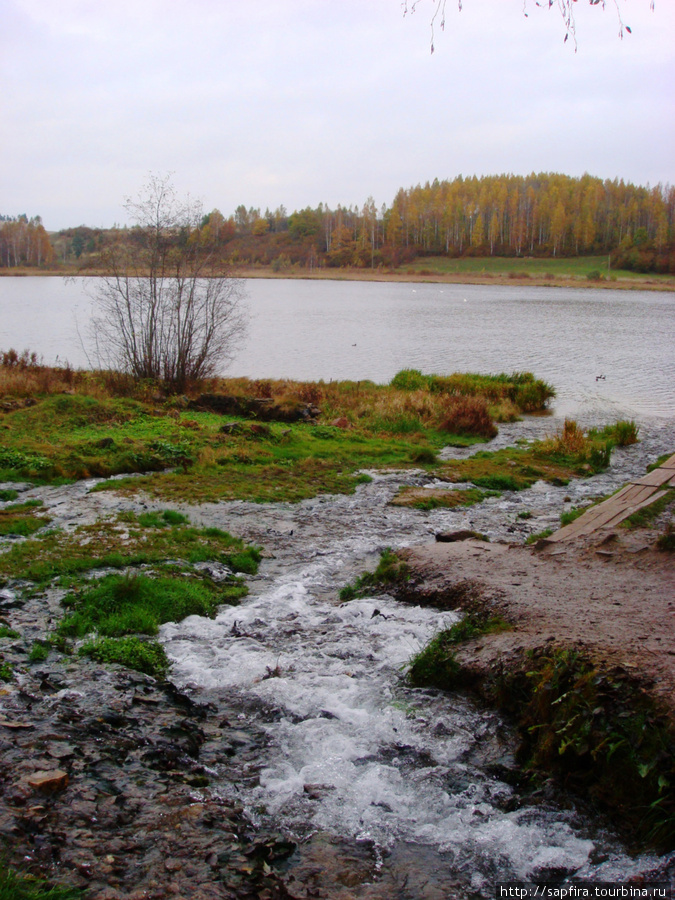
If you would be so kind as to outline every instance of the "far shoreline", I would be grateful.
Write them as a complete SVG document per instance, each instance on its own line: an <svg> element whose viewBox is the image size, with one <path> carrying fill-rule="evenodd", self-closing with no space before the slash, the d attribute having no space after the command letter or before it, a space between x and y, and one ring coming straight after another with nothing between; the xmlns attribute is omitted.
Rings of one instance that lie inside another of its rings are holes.
<svg viewBox="0 0 675 900"><path fill-rule="evenodd" d="M476 285L495 285L517 287L542 287L555 288L675 292L675 277L646 275L614 276L610 279L593 280L571 274L541 275L526 275L495 273L440 273L351 268L340 269L320 268L275 272L271 266L235 267L231 270L233 277L245 279L340 281L354 281L388 283L414 283ZM30 267L0 268L0 277L71 277L75 278L100 277L106 273L96 268L84 269L71 266L35 269Z"/></svg>

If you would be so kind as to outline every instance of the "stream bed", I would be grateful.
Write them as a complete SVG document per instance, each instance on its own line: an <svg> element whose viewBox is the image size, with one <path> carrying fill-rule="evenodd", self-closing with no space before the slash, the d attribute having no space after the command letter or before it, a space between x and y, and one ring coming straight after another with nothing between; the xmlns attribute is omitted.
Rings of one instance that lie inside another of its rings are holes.
<svg viewBox="0 0 675 900"><path fill-rule="evenodd" d="M380 551L431 540L437 531L470 528L484 532L493 540L522 541L528 533L556 526L565 501L572 504L613 491L672 446L672 428L656 421L643 428L639 445L614 451L612 467L605 474L559 487L538 483L526 492L508 493L465 510L423 512L386 505L402 484L429 482L423 473L372 473L373 483L360 486L355 495L316 498L293 506L237 503L188 510L198 523L221 526L261 545L266 553L258 576L249 580L250 596L237 608L226 608L213 620L194 617L163 627L161 635L179 684L202 695L241 703L240 726L262 725L266 736L264 751L238 787L239 798L255 821L280 828L304 844L295 858L298 879L306 884L309 868L327 896L342 896L345 861L361 896L417 897L491 895L496 881L523 879L617 881L649 871L656 865L655 858L629 855L610 832L551 788L528 798L518 792L511 731L495 712L481 708L465 697L409 688L404 677L409 660L436 632L456 621L456 614L402 604L385 595L339 603L338 590L364 569L374 567ZM551 420L532 419L501 428L498 446L551 431ZM524 509L533 513L526 522L517 516Z"/></svg>
<svg viewBox="0 0 675 900"><path fill-rule="evenodd" d="M468 528L486 533L490 539L523 542L529 534L556 527L562 509L616 489L674 446L673 421L653 419L642 421L639 444L615 450L607 473L559 487L540 482L524 492L508 492L466 509L421 511L389 505L401 485L438 486L423 472L376 472L351 495L322 496L296 504L255 504L242 501L179 507L195 525L219 527L258 545L264 554L258 575L248 577L249 594L238 607L224 607L213 620L195 616L162 627L160 637L173 665L171 678L181 691L209 710L205 770L210 786L190 789L187 802L196 809L217 801L239 803L255 834L277 834L297 844L295 852L275 863L292 897L411 899L493 897L496 881L621 881L655 871L665 861L649 854L634 855L619 841L611 825L549 783L526 791L518 787L519 773L514 760L515 737L507 721L463 695L411 688L405 678L408 661L437 632L457 620L457 614L399 603L385 594L340 603L339 589L376 563L382 550L432 541L437 532ZM28 488L23 495L42 499L54 525L69 529L131 508L137 511L167 506L151 499L91 491L95 480L65 486ZM490 450L553 432L561 423L557 419L533 417L502 427ZM77 703L95 720L95 708L121 691L99 674L90 698L79 683ZM45 627L45 611L31 601L15 612L29 627L34 608L36 633ZM446 448L446 458L475 452ZM139 709L137 687L128 709ZM146 818L153 820L152 808L143 800ZM152 832L148 829L147 854L152 854ZM32 676L55 679L54 671Z"/></svg>

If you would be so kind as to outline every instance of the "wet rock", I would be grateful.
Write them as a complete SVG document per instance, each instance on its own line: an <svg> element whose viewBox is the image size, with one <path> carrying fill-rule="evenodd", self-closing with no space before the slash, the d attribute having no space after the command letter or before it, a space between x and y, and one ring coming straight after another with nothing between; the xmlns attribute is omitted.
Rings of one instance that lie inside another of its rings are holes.
<svg viewBox="0 0 675 900"><path fill-rule="evenodd" d="M240 422L227 422L222 425L219 430L220 433L229 435L234 434L241 433L242 429L242 426Z"/></svg>
<svg viewBox="0 0 675 900"><path fill-rule="evenodd" d="M310 798L308 799L317 800L322 799L328 793L335 790L335 786L330 784L312 783L307 783L303 785L303 792Z"/></svg>
<svg viewBox="0 0 675 900"><path fill-rule="evenodd" d="M10 730L30 730L34 728L34 724L30 722L7 719L3 717L0 717L0 726L1 726Z"/></svg>
<svg viewBox="0 0 675 900"><path fill-rule="evenodd" d="M207 410L224 415L232 415L254 417L261 421L274 421L291 422L315 419L322 413L315 405L296 401L276 405L270 398L252 398L219 394L203 394L189 403L189 408L197 410Z"/></svg>
<svg viewBox="0 0 675 900"><path fill-rule="evenodd" d="M58 769L47 771L39 771L35 773L27 779L28 785L38 792L45 794L53 794L65 790L69 782L68 772Z"/></svg>
<svg viewBox="0 0 675 900"><path fill-rule="evenodd" d="M486 535L472 530L464 529L453 531L454 532L440 532L435 535L435 540L438 542L449 543L463 541L472 539L485 541L490 539Z"/></svg>
<svg viewBox="0 0 675 900"><path fill-rule="evenodd" d="M199 571L207 575L215 583L220 583L232 577L233 572L230 568L223 564L218 562L203 562L201 563L195 563L193 567L196 571Z"/></svg>
<svg viewBox="0 0 675 900"><path fill-rule="evenodd" d="M251 423L249 426L250 433L256 436L261 437L269 436L271 432L269 427L258 423Z"/></svg>

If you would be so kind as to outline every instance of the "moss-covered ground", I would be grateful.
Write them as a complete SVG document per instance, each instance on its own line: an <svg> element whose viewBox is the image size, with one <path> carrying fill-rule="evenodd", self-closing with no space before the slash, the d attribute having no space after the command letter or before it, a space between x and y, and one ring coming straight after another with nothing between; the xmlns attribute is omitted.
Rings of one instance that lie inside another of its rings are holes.
<svg viewBox="0 0 675 900"><path fill-rule="evenodd" d="M55 483L92 477L116 479L98 486L128 493L143 490L164 500L196 502L242 499L258 502L297 501L323 493L350 492L364 479L363 470L389 468L422 468L447 481L469 482L486 491L518 490L541 478L557 483L599 470L608 464L613 438L605 433L584 436L574 423L566 423L564 434L525 448L479 453L467 461L439 463L437 452L449 443L462 446L489 440L497 431L496 423L529 412L545 410L555 391L528 373L505 375L458 374L447 376L425 375L416 370L402 370L388 386L364 382L309 383L281 381L218 380L196 387L194 398L165 397L157 385L134 384L110 373L76 373L51 370L50 376L29 366L22 372L0 372L0 397L5 390L1 420L0 481L30 480L36 483ZM284 410L310 405L317 411L309 420L260 422L241 416L223 416L198 404L200 389L220 395L256 399ZM3 512L24 535L45 523L36 512L23 509ZM435 497L432 505L444 505L456 499ZM468 492L462 502L475 502L481 498ZM119 478L128 473L144 473L130 478Z"/></svg>
<svg viewBox="0 0 675 900"><path fill-rule="evenodd" d="M195 614L213 617L220 605L237 603L248 591L242 575L256 573L260 556L259 550L216 528L194 528L180 512L166 510L139 514L125 512L95 524L79 526L69 532L55 529L16 543L0 556L0 584L21 584L23 593L39 594L49 588L66 590L62 600L64 614L46 640L34 643L28 658L29 663L44 662L52 646L65 654L76 651L104 662L116 662L147 673L163 677L170 666L161 646L154 639L161 624ZM216 583L196 565L205 561L223 565L223 579ZM2 680L11 680L14 674L6 664L0 671ZM19 637L15 631L4 625L0 637Z"/></svg>

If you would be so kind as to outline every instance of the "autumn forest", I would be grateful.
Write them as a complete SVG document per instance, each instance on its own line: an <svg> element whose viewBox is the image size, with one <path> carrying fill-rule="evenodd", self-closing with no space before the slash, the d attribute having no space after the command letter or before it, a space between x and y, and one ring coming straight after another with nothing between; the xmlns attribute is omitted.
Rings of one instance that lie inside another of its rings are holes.
<svg viewBox="0 0 675 900"><path fill-rule="evenodd" d="M390 206L377 207L371 197L360 207L309 207L289 214L283 206L271 211L240 206L228 218L216 208L180 239L194 240L220 260L236 265L269 266L275 273L291 267L345 267L394 269L420 256L473 257L561 257L610 255L614 267L640 272L675 273L675 186L641 187L622 181L544 173L524 177L511 175L457 178L399 190ZM84 225L48 234L39 216L0 216L0 268L37 267L53 269L74 264L84 269L96 269L97 260L111 245L132 239L133 228L96 229Z"/></svg>

